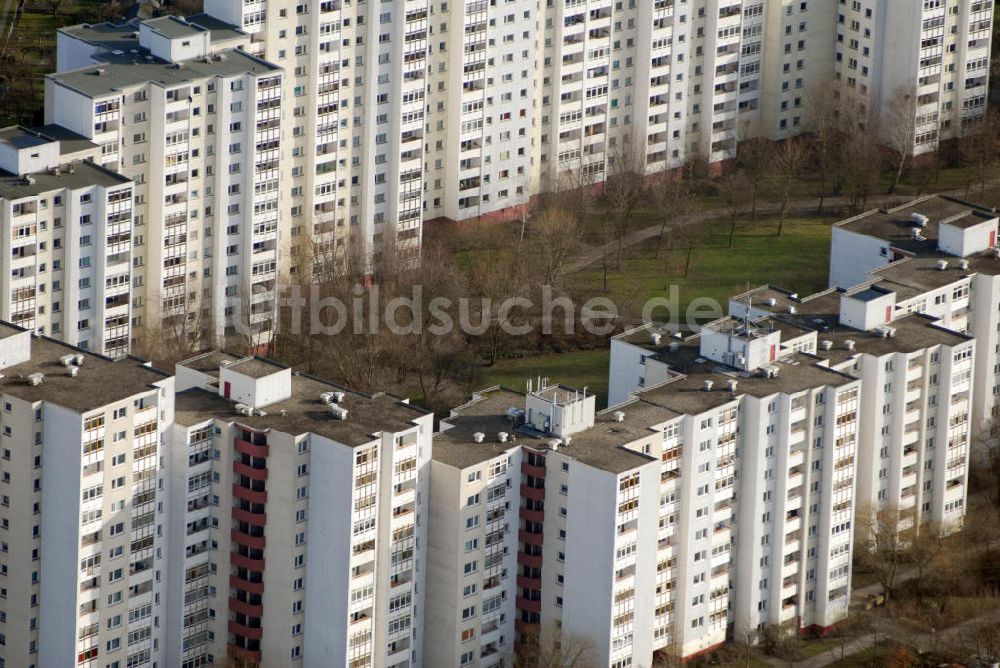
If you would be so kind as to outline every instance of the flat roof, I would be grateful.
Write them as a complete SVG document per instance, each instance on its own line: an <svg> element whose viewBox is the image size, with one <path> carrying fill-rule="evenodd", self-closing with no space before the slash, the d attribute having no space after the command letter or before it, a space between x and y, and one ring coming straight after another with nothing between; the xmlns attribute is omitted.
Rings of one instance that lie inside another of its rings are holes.
<svg viewBox="0 0 1000 668"><path fill-rule="evenodd" d="M31 360L1 370L0 392L31 402L46 401L80 413L85 413L129 398L153 389L153 384L169 377L167 373L148 367L144 361L131 357L115 360L48 338L31 335ZM59 358L68 354L83 354L85 360L75 377L70 376ZM44 377L40 385L28 385L27 376L34 373L43 373ZM3 329L7 336L16 331L25 331L5 323Z"/></svg>
<svg viewBox="0 0 1000 668"><path fill-rule="evenodd" d="M38 132L60 143L60 155L64 155L76 153L83 151L99 149L100 145L92 141L86 137L56 124L47 124L34 129L34 131Z"/></svg>
<svg viewBox="0 0 1000 668"><path fill-rule="evenodd" d="M238 422L256 430L272 429L290 434L299 435L311 432L353 448L369 443L376 438L378 433L403 431L413 426L413 420L429 413L396 397L382 393L370 395L355 392L331 382L303 374L293 374L291 397L262 408L263 416L246 416L235 413L235 402L219 396L217 392L194 388L178 393L175 400L175 419L178 424L189 426L212 418ZM321 400L320 394L332 391L343 391L346 397L337 403L348 410L348 417L342 420L333 416L326 403Z"/></svg>
<svg viewBox="0 0 1000 668"><path fill-rule="evenodd" d="M994 211L951 197L936 194L923 197L893 208L873 210L836 223L836 227L890 242L892 246L911 253L920 254L936 252L940 224L944 223L960 227L969 227L998 217ZM910 216L918 212L929 219L920 232L921 239L914 239L912 230L916 226Z"/></svg>
<svg viewBox="0 0 1000 668"><path fill-rule="evenodd" d="M20 150L50 143L51 139L37 132L21 126L11 126L0 129L0 143L10 145L16 149Z"/></svg>
<svg viewBox="0 0 1000 668"><path fill-rule="evenodd" d="M507 408L524 408L525 394L502 386L496 386L475 393L469 402L452 410L450 416L441 421L452 426L435 434L432 459L461 470L476 465L502 455L520 445L515 425L507 418ZM500 443L498 437L499 432L507 432L510 438L507 443ZM476 432L484 434L484 442L476 443L473 437Z"/></svg>
<svg viewBox="0 0 1000 668"><path fill-rule="evenodd" d="M92 98L100 98L132 87L154 83L169 88L218 76L229 77L247 73L265 73L279 71L279 67L250 55L238 49L226 49L207 59L199 58L181 61L180 65L157 59L142 49L139 53L105 54L101 57L105 62L70 71L45 75L52 81Z"/></svg>
<svg viewBox="0 0 1000 668"><path fill-rule="evenodd" d="M34 196L64 188L75 189L97 186L108 188L129 183L130 179L87 160L77 160L61 166L57 175L47 171L33 173L29 176L33 182L29 183L23 178L0 170L0 198L10 200Z"/></svg>
<svg viewBox="0 0 1000 668"><path fill-rule="evenodd" d="M200 26L192 24L180 17L170 15L145 20L141 23L169 39L179 39L204 33L206 29Z"/></svg>
<svg viewBox="0 0 1000 668"><path fill-rule="evenodd" d="M288 366L279 363L262 357L253 356L241 359L226 366L225 368L234 370L238 373L245 376L253 378L261 378L289 368Z"/></svg>

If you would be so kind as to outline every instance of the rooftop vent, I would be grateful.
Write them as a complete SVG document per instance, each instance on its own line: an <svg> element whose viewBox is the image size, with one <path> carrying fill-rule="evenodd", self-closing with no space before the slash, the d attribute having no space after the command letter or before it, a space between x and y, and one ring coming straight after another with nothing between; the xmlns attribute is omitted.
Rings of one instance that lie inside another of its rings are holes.
<svg viewBox="0 0 1000 668"><path fill-rule="evenodd" d="M562 444L562 441L559 439L554 439L549 441L548 445L553 451L557 451Z"/></svg>
<svg viewBox="0 0 1000 668"><path fill-rule="evenodd" d="M287 410L283 409L282 408L279 412L280 416L283 417L287 417Z"/></svg>
<svg viewBox="0 0 1000 668"><path fill-rule="evenodd" d="M796 314L797 310L798 309L794 306L789 306L788 309L789 314Z"/></svg>
<svg viewBox="0 0 1000 668"><path fill-rule="evenodd" d="M498 439L500 443L506 443L508 439L508 433L506 432L499 432L498 435Z"/></svg>
<svg viewBox="0 0 1000 668"><path fill-rule="evenodd" d="M672 335L674 339L683 339L683 335L679 330Z"/></svg>
<svg viewBox="0 0 1000 668"><path fill-rule="evenodd" d="M945 271L948 267L948 261L946 260L938 260L936 264L936 268L940 271Z"/></svg>
<svg viewBox="0 0 1000 668"><path fill-rule="evenodd" d="M236 403L234 408L237 413L241 415L248 416L252 414L252 410L250 406L242 403Z"/></svg>
<svg viewBox="0 0 1000 668"><path fill-rule="evenodd" d="M348 410L340 405L334 404L330 404L329 409L331 414L335 419L342 420L346 420L348 415Z"/></svg>
<svg viewBox="0 0 1000 668"><path fill-rule="evenodd" d="M855 348L855 341L852 339L846 339L844 342L844 347L846 350L853 351Z"/></svg>
<svg viewBox="0 0 1000 668"><path fill-rule="evenodd" d="M969 269L969 262L968 260L963 258L963 259L959 260L958 264L958 268L963 271L965 271Z"/></svg>
<svg viewBox="0 0 1000 668"><path fill-rule="evenodd" d="M919 228L925 227L929 223L929 218L925 215L917 212L913 212L910 216L910 220Z"/></svg>
<svg viewBox="0 0 1000 668"><path fill-rule="evenodd" d="M257 409L259 410L254 410L253 413L255 416L262 417L266 416L267 414L265 411L261 410Z"/></svg>
<svg viewBox="0 0 1000 668"><path fill-rule="evenodd" d="M766 302L768 306L772 307L776 306L777 302L777 300L773 297L769 297Z"/></svg>
<svg viewBox="0 0 1000 668"><path fill-rule="evenodd" d="M346 393L342 391L336 391L332 393L334 400L338 403L342 403L346 395Z"/></svg>
<svg viewBox="0 0 1000 668"><path fill-rule="evenodd" d="M80 354L79 353L75 355L74 363L78 366L82 366L84 364L85 356L86 355Z"/></svg>
<svg viewBox="0 0 1000 668"><path fill-rule="evenodd" d="M612 416L615 422L623 422L626 414L622 411L615 411Z"/></svg>
<svg viewBox="0 0 1000 668"><path fill-rule="evenodd" d="M45 375L39 372L28 374L27 379L28 384L32 386L37 386L41 384Z"/></svg>
<svg viewBox="0 0 1000 668"><path fill-rule="evenodd" d="M75 377L77 376L79 371L79 367L70 365L67 369L67 375L71 377Z"/></svg>
<svg viewBox="0 0 1000 668"><path fill-rule="evenodd" d="M23 183L26 185L34 185L36 181L34 177L30 175L26 175L23 179Z"/></svg>
<svg viewBox="0 0 1000 668"><path fill-rule="evenodd" d="M833 341L829 340L822 340L820 343L820 348L825 351L830 351L833 347Z"/></svg>
<svg viewBox="0 0 1000 668"><path fill-rule="evenodd" d="M712 380L705 380L704 382L703 389L706 391L711 391L713 387L714 384Z"/></svg>
<svg viewBox="0 0 1000 668"><path fill-rule="evenodd" d="M789 295L789 298L792 300L798 300L798 295L797 293L793 293Z"/></svg>
<svg viewBox="0 0 1000 668"><path fill-rule="evenodd" d="M475 432L473 435L473 441L476 443L483 443L485 436L485 434L481 432Z"/></svg>
<svg viewBox="0 0 1000 668"><path fill-rule="evenodd" d="M729 379L727 383L728 390L733 393L735 393L737 389L738 385L738 381L734 379Z"/></svg>
<svg viewBox="0 0 1000 668"><path fill-rule="evenodd" d="M674 352L676 352L680 347L680 343L676 342L671 342L668 347L669 351Z"/></svg>
<svg viewBox="0 0 1000 668"><path fill-rule="evenodd" d="M911 237L916 240L922 239L921 231L922 231L920 227L912 227L911 230Z"/></svg>
<svg viewBox="0 0 1000 668"><path fill-rule="evenodd" d="M62 366L67 367L71 366L74 364L76 356L75 354L68 354L60 357L59 361Z"/></svg>
<svg viewBox="0 0 1000 668"><path fill-rule="evenodd" d="M652 332L650 335L650 342L654 345L659 345L661 340L662 335L658 332Z"/></svg>

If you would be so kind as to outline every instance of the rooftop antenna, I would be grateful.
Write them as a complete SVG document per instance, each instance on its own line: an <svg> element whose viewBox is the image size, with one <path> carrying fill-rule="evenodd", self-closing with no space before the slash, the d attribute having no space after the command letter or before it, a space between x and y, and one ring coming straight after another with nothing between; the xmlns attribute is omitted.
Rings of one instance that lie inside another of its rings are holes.
<svg viewBox="0 0 1000 668"><path fill-rule="evenodd" d="M746 293L747 297L747 307L745 317L745 328L749 333L750 318L750 314L752 303L752 298L750 292L750 283L751 282L747 281L747 289Z"/></svg>

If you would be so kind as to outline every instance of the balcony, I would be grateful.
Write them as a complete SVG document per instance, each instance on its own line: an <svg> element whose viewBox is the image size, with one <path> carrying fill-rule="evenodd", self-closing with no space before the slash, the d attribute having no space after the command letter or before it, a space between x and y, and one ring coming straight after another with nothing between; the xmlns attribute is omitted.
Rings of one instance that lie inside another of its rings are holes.
<svg viewBox="0 0 1000 668"><path fill-rule="evenodd" d="M253 604L234 598L229 598L229 610L245 615L248 617L261 617L263 613L263 606L260 604Z"/></svg>
<svg viewBox="0 0 1000 668"><path fill-rule="evenodd" d="M266 458L268 455L268 447L266 444L258 445L242 439L236 438L234 441L235 450L240 453L259 458Z"/></svg>
<svg viewBox="0 0 1000 668"><path fill-rule="evenodd" d="M263 558L257 559L242 555L237 552L230 552L230 562L233 566L245 568L249 570L263 571L265 566L265 561Z"/></svg>
<svg viewBox="0 0 1000 668"><path fill-rule="evenodd" d="M527 545L541 545L545 540L541 533L533 533L522 529L517 532L517 539ZM540 556L538 560L542 560Z"/></svg>
<svg viewBox="0 0 1000 668"><path fill-rule="evenodd" d="M237 499L253 503L266 504L267 500L267 491L255 491L247 488L235 482L232 486L232 490L233 496Z"/></svg>
<svg viewBox="0 0 1000 668"><path fill-rule="evenodd" d="M266 542L265 536L252 536L239 531L234 528L231 532L231 539L238 544L253 549L264 549Z"/></svg>
<svg viewBox="0 0 1000 668"><path fill-rule="evenodd" d="M264 582L253 582L242 578L236 575L231 575L229 579L229 584L231 588L241 590L253 594L263 594L264 590ZM230 601L236 600L231 598Z"/></svg>
<svg viewBox="0 0 1000 668"><path fill-rule="evenodd" d="M537 478L544 478L546 474L545 465L533 465L526 462L522 462L521 467L521 473L530 476Z"/></svg>
<svg viewBox="0 0 1000 668"><path fill-rule="evenodd" d="M263 481L267 479L267 468L255 468L237 461L234 461L233 466L234 473L238 475L245 476L252 480Z"/></svg>
<svg viewBox="0 0 1000 668"><path fill-rule="evenodd" d="M541 568L542 564L542 556L538 555L530 555L520 551L517 555L517 563L522 566L526 566L534 568Z"/></svg>
<svg viewBox="0 0 1000 668"><path fill-rule="evenodd" d="M233 634L238 635L250 640L261 640L263 630L260 626L255 627L247 626L234 621L229 621L228 627L229 632Z"/></svg>
<svg viewBox="0 0 1000 668"><path fill-rule="evenodd" d="M266 513L256 513L236 507L232 511L232 518L235 520L245 522L253 526L264 526L266 523Z"/></svg>

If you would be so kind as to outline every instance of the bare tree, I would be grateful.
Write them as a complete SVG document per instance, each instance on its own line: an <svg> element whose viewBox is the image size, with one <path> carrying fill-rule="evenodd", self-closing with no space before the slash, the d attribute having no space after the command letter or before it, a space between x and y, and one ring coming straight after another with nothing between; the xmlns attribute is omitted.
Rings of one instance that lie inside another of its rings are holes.
<svg viewBox="0 0 1000 668"><path fill-rule="evenodd" d="M732 248L734 244L736 222L745 203L745 193L748 186L747 179L741 168L733 167L724 173L720 182L722 190L722 195L729 213L730 225L728 247Z"/></svg>
<svg viewBox="0 0 1000 668"><path fill-rule="evenodd" d="M806 167L808 156L808 150L803 140L794 137L783 140L777 147L773 155L773 170L772 175L780 201L780 210L778 236L782 234L785 221L787 217L792 189L796 181L800 179Z"/></svg>
<svg viewBox="0 0 1000 668"><path fill-rule="evenodd" d="M645 171L646 164L644 147L633 142L630 137L626 136L612 148L609 157L604 192L605 201L608 209L609 236L617 243L616 260L616 268L621 270L624 241L631 230L635 211L647 194Z"/></svg>
<svg viewBox="0 0 1000 668"><path fill-rule="evenodd" d="M818 210L822 214L825 198L831 191L838 162L837 137L838 133L839 87L835 82L825 82L806 90L806 100L809 113L806 117L810 123L808 130L819 179Z"/></svg>
<svg viewBox="0 0 1000 668"><path fill-rule="evenodd" d="M849 202L849 209L852 214L860 213L872 191L878 174L878 162L872 159L872 148L877 141L879 134L877 118L871 111L865 99L858 100L851 96L844 96L839 117L838 149L839 153L837 180Z"/></svg>
<svg viewBox="0 0 1000 668"><path fill-rule="evenodd" d="M966 129L959 143L959 149L962 161L967 165L969 171L970 185L978 184L980 200L984 197L987 182L995 176L997 166L1000 161L1000 118L997 113L988 111L983 117L975 122Z"/></svg>
<svg viewBox="0 0 1000 668"><path fill-rule="evenodd" d="M595 668L599 663L595 644L592 639L585 636L564 631L557 622L542 629L537 629L533 632L524 634L525 638L514 661L515 667L532 668Z"/></svg>
<svg viewBox="0 0 1000 668"><path fill-rule="evenodd" d="M859 508L856 514L858 531L855 552L856 560L873 573L882 589L885 601L888 603L895 589L897 576L903 562L907 547L904 531L905 525L903 513L896 507L879 508Z"/></svg>
<svg viewBox="0 0 1000 668"><path fill-rule="evenodd" d="M879 125L880 133L880 143L884 146L887 165L890 170L891 178L888 193L892 195L913 161L916 124L916 98L913 91L905 88L900 88L895 93L887 106Z"/></svg>
<svg viewBox="0 0 1000 668"><path fill-rule="evenodd" d="M659 210L660 228L654 255L658 259L666 231L668 226L674 225L688 216L693 208L693 194L688 180L684 178L673 178L663 177L657 185L656 190L656 201Z"/></svg>
<svg viewBox="0 0 1000 668"><path fill-rule="evenodd" d="M750 215L751 221L756 221L757 205L758 199L761 191L771 180L774 167L774 144L768 139L758 136L751 136L737 144L736 165L743 175L750 191Z"/></svg>
<svg viewBox="0 0 1000 668"><path fill-rule="evenodd" d="M535 215L527 226L527 237L531 245L533 259L532 263L537 269L541 284L555 286L560 284L572 260L581 247L580 239L581 233L580 225L570 212L560 208L547 208Z"/></svg>

